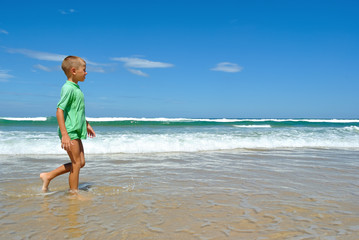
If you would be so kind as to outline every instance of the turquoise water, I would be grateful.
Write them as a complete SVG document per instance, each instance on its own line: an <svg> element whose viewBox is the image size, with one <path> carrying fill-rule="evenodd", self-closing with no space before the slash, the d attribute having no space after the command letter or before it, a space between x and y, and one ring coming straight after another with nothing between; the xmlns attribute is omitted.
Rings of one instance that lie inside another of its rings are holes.
<svg viewBox="0 0 359 240"><path fill-rule="evenodd" d="M191 152L242 149L280 149L287 148L291 149L306 148L359 150L359 119L206 119L164 118L88 118L97 133L97 137L84 141L86 153L95 154L171 152ZM55 117L43 117L39 118L0 118L0 154L57 154L62 153L57 135L57 122Z"/></svg>

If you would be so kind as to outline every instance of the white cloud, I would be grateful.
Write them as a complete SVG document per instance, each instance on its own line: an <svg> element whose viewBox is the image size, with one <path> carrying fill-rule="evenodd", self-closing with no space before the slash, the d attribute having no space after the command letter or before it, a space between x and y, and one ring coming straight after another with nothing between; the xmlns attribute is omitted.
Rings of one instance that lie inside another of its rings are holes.
<svg viewBox="0 0 359 240"><path fill-rule="evenodd" d="M43 65L39 64L35 65L33 67L47 72L51 72L52 70L52 69Z"/></svg>
<svg viewBox="0 0 359 240"><path fill-rule="evenodd" d="M57 54L44 52L40 52L27 49L7 49L7 52L12 53L18 53L34 59L49 61L53 61L62 62L66 55Z"/></svg>
<svg viewBox="0 0 359 240"><path fill-rule="evenodd" d="M61 70L61 66L60 65L56 66L48 67L41 64L37 64L33 66L33 67L40 70L48 72L57 71ZM105 70L101 67L87 66L87 71L92 72L105 73Z"/></svg>
<svg viewBox="0 0 359 240"><path fill-rule="evenodd" d="M211 69L213 71L219 71L232 73L239 72L244 68L234 63L226 62L220 62L222 63L218 63L217 66Z"/></svg>
<svg viewBox="0 0 359 240"><path fill-rule="evenodd" d="M8 82L10 78L14 78L14 76L10 74L7 73L10 71L4 70L0 70L0 82Z"/></svg>
<svg viewBox="0 0 359 240"><path fill-rule="evenodd" d="M0 29L0 33L3 34L9 35L7 34L9 34L8 31L4 30L5 29Z"/></svg>
<svg viewBox="0 0 359 240"><path fill-rule="evenodd" d="M73 9L65 10L60 9L59 12L64 15L71 14L75 12L77 12Z"/></svg>
<svg viewBox="0 0 359 240"><path fill-rule="evenodd" d="M12 53L12 54L16 53L21 54L30 58L36 59L39 60L49 61L62 62L65 57L66 59L67 55L58 54L54 53L42 52L26 49L6 49L8 53ZM109 66L109 64L103 64L90 61L84 58L84 59L88 65L99 66ZM105 71L103 70L99 70L102 68L97 68L96 71L99 72Z"/></svg>
<svg viewBox="0 0 359 240"><path fill-rule="evenodd" d="M105 70L101 67L99 67L87 66L87 71L92 72L105 73Z"/></svg>
<svg viewBox="0 0 359 240"><path fill-rule="evenodd" d="M148 77L148 74L145 73L140 70L137 70L128 68L127 70L134 74L141 76Z"/></svg>
<svg viewBox="0 0 359 240"><path fill-rule="evenodd" d="M173 67L174 65L169 63L157 62L151 61L146 59L135 57L114 57L116 58L111 58L111 60L116 61L124 62L124 67L130 72L137 75L141 76L148 77L148 74L145 73L140 70L134 69L132 68L166 68Z"/></svg>
<svg viewBox="0 0 359 240"><path fill-rule="evenodd" d="M110 58L115 61L120 61L125 63L124 65L125 67L138 68L166 68L173 67L174 65L169 63L157 62L151 61L146 59L136 58L122 57L118 57L120 58Z"/></svg>
<svg viewBox="0 0 359 240"><path fill-rule="evenodd" d="M97 63L89 60L85 58L83 58L85 61L87 65L100 66L109 66L112 64L109 64Z"/></svg>

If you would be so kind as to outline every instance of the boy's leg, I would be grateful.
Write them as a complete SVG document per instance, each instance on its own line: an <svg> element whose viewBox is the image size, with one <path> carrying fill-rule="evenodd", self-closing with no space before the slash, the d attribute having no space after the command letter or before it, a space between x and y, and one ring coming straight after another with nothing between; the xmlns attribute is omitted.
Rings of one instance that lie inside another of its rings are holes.
<svg viewBox="0 0 359 240"><path fill-rule="evenodd" d="M85 165L84 152L82 141L79 139L74 139L76 140L72 140L71 150L67 151L69 156L71 160L71 167L70 171L69 180L70 191L74 191L75 193L78 189L79 181L79 173L81 168Z"/></svg>
<svg viewBox="0 0 359 240"><path fill-rule="evenodd" d="M42 191L44 192L48 191L48 186L51 180L56 177L63 174L71 171L73 159L72 161L71 157L76 154L72 153L72 154L68 152L68 154L71 160L71 163L69 163L62 165L54 170L50 172L45 172L40 174L40 178L41 178L43 182ZM84 153L83 146L81 140L77 139L80 143L79 146L80 158L80 162L82 168L85 164ZM71 150L76 152L76 147L73 149L74 146L75 145L78 145L77 142L73 142L73 145L71 145ZM75 161L77 160L74 157ZM76 140L72 140L75 141L77 141ZM71 185L70 188L71 190Z"/></svg>
<svg viewBox="0 0 359 240"><path fill-rule="evenodd" d="M43 182L42 191L44 192L48 191L48 186L51 180L56 177L65 173L69 172L71 169L71 167L72 163L69 163L62 165L54 170L50 172L45 172L40 174L40 178L41 178Z"/></svg>

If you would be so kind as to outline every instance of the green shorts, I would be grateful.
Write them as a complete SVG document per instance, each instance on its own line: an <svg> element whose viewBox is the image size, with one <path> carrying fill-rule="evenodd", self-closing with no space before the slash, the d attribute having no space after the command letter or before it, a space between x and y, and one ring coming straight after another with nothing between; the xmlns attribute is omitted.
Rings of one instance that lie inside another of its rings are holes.
<svg viewBox="0 0 359 240"><path fill-rule="evenodd" d="M86 139L87 137L87 132L88 131L84 132L80 130L76 131L74 131L68 132L68 134L71 140L78 139ZM60 130L58 130L58 134L61 141L62 137Z"/></svg>

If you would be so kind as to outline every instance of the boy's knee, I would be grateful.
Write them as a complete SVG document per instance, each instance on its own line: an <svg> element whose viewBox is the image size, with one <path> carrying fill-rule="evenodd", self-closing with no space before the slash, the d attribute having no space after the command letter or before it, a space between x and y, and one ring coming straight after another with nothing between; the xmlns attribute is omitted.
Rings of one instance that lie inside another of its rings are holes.
<svg viewBox="0 0 359 240"><path fill-rule="evenodd" d="M76 171L78 171L82 168L81 164L72 164L72 169Z"/></svg>
<svg viewBox="0 0 359 240"><path fill-rule="evenodd" d="M81 167L82 169L85 165L85 162L81 162Z"/></svg>

